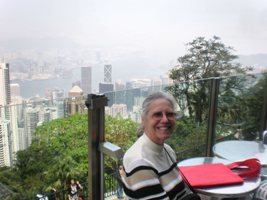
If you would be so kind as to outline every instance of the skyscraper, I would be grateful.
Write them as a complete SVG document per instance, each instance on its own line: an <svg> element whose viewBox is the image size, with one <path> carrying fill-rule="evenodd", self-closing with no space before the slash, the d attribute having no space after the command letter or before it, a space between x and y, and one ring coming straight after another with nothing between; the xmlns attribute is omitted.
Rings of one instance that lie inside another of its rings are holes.
<svg viewBox="0 0 267 200"><path fill-rule="evenodd" d="M105 95L108 99L108 106L112 106L114 101L113 100L113 95L114 85L111 83L99 83L99 93L104 94L105 94Z"/></svg>
<svg viewBox="0 0 267 200"><path fill-rule="evenodd" d="M0 167L3 166L11 166L12 156L11 132L10 127L10 105L9 107L11 100L10 87L9 68L9 64L7 63L0 63Z"/></svg>
<svg viewBox="0 0 267 200"><path fill-rule="evenodd" d="M114 85L112 83L108 83L104 82L106 83L99 83L99 93L101 93L104 94L102 93L113 92L114 90Z"/></svg>
<svg viewBox="0 0 267 200"><path fill-rule="evenodd" d="M92 72L91 67L81 67L81 89L82 89L84 94L86 95L91 93L92 91Z"/></svg>
<svg viewBox="0 0 267 200"><path fill-rule="evenodd" d="M114 85L112 83L112 66L110 65L104 65L104 83L99 83L99 92L101 93L112 92L114 89Z"/></svg>
<svg viewBox="0 0 267 200"><path fill-rule="evenodd" d="M105 93L106 97L107 95L108 101L108 106L112 106L113 104L113 97L112 93L114 89L114 85L112 83L112 65L106 64L108 65L104 65L104 83L99 83L99 93Z"/></svg>
<svg viewBox="0 0 267 200"><path fill-rule="evenodd" d="M10 104L11 100L10 84L9 71L9 64L7 63L0 63L0 106L5 106L9 104Z"/></svg>
<svg viewBox="0 0 267 200"><path fill-rule="evenodd" d="M39 121L38 110L34 108L30 107L27 107L25 113L25 126L24 124L25 130L25 146L28 147L31 145L32 141L32 135L36 128Z"/></svg>
<svg viewBox="0 0 267 200"><path fill-rule="evenodd" d="M20 85L17 83L12 83L11 85L10 83L11 96L16 97L16 96L20 96Z"/></svg>
<svg viewBox="0 0 267 200"><path fill-rule="evenodd" d="M112 81L112 65L105 65L104 68L104 82L107 83L111 83Z"/></svg>
<svg viewBox="0 0 267 200"><path fill-rule="evenodd" d="M0 167L7 166L11 166L12 156L12 148L11 141L10 128L10 124L9 120L6 120L0 119L0 155Z"/></svg>

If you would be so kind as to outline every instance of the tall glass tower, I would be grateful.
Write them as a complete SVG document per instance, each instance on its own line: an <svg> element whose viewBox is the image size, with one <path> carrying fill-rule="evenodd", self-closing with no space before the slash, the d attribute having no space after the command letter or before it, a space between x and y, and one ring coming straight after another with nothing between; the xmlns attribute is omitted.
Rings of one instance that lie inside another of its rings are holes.
<svg viewBox="0 0 267 200"><path fill-rule="evenodd" d="M85 94L86 95L91 93L92 91L92 72L91 67L81 67L81 89L83 90L83 94Z"/></svg>
<svg viewBox="0 0 267 200"><path fill-rule="evenodd" d="M104 82L107 83L111 83L112 81L112 65L105 65L104 68Z"/></svg>

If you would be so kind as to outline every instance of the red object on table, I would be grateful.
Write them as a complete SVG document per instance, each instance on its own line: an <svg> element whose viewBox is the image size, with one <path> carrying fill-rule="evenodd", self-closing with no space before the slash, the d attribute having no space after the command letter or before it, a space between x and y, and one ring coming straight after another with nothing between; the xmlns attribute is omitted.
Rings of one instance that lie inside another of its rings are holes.
<svg viewBox="0 0 267 200"><path fill-rule="evenodd" d="M244 180L240 176L236 174L232 171L225 165L220 163L216 163L214 164L205 164L190 166L180 166L179 168L183 177L184 180L189 183L191 187L206 187L204 188L210 187L228 185L239 184L243 183Z"/></svg>
<svg viewBox="0 0 267 200"><path fill-rule="evenodd" d="M259 176L260 171L261 167L260 163L258 159L252 158L254 159L250 159L243 161L235 162L228 165L225 165L221 163L205 164L189 166L182 166L178 167L184 179L190 187L208 188L209 187L222 186L238 184L242 184L245 180L241 177L247 178L245 177L254 177ZM230 169L238 169L244 170L245 168L245 172L239 173L235 173Z"/></svg>

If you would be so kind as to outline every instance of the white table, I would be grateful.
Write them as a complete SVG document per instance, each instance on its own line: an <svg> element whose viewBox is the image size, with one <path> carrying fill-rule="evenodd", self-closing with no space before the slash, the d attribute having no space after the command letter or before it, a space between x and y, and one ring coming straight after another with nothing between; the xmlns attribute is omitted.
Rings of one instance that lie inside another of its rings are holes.
<svg viewBox="0 0 267 200"><path fill-rule="evenodd" d="M246 197L250 194L254 192L259 186L261 182L261 181L260 177L255 177L257 178L245 179L243 184L234 185L228 186L224 186L208 188L194 188L194 189L198 194L206 196L210 199L222 199L227 198L231 199L235 198L240 199L246 199ZM196 158L192 158L184 160L178 163L178 166L189 166L207 163L221 163L228 164L232 162L224 159L213 157L198 157Z"/></svg>
<svg viewBox="0 0 267 200"><path fill-rule="evenodd" d="M243 160L251 158L257 158L260 160L262 167L261 174L263 179L267 179L267 145L257 142L253 141L233 140L228 140L230 141L226 141L220 142L218 143L213 146L213 151L214 155L231 161L236 161Z"/></svg>

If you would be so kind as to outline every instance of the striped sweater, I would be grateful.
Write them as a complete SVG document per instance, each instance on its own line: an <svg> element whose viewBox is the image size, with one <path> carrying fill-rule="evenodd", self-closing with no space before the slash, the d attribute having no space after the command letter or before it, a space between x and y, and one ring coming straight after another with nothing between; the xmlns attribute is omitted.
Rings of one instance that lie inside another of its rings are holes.
<svg viewBox="0 0 267 200"><path fill-rule="evenodd" d="M124 170L122 175L122 179L124 187L124 191L128 199L181 199L185 196L186 192L186 188L184 183L176 167L176 163L172 162L176 160L176 157L174 152L168 144L164 144L164 146L156 144L149 139L146 134L143 134L124 155L123 162Z"/></svg>

